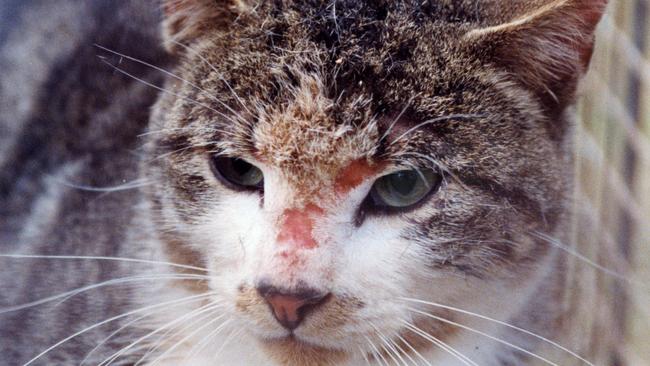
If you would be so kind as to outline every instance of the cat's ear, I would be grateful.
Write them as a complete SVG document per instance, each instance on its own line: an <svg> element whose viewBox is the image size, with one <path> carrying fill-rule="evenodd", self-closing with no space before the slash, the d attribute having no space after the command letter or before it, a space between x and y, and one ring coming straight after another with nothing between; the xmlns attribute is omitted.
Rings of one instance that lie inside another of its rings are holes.
<svg viewBox="0 0 650 366"><path fill-rule="evenodd" d="M511 74L540 97L546 108L557 111L561 110L574 101L577 85L581 77L588 68L593 51L595 30L606 8L607 0L555 0L510 22L469 32L466 36L473 48L481 58L506 69Z"/></svg>
<svg viewBox="0 0 650 366"><path fill-rule="evenodd" d="M245 0L163 0L162 8L163 10L163 40L165 48L172 53L176 52L181 48L177 43L187 44L211 32L227 27L238 16L243 13L250 11L250 7L247 5Z"/></svg>

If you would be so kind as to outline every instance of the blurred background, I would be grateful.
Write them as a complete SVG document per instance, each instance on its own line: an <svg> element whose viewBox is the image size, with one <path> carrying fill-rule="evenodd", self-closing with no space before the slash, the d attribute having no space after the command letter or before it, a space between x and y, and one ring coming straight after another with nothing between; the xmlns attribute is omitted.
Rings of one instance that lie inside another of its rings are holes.
<svg viewBox="0 0 650 366"><path fill-rule="evenodd" d="M614 311L619 329L599 329L600 334L604 333L626 341L618 360L613 360L611 364L630 365L650 365L650 0L610 0L608 14L601 24L591 70L583 86L584 97L579 107L579 122L576 141L576 169L577 179L574 208L574 242L570 250L574 252L574 265L594 268L594 285L596 291L610 296L595 296L588 311L599 312Z"/></svg>

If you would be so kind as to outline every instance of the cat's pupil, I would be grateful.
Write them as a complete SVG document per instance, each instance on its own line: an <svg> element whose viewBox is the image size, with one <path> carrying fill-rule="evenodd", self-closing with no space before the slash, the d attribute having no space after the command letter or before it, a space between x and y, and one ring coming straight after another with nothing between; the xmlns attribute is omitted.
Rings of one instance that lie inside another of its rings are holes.
<svg viewBox="0 0 650 366"><path fill-rule="evenodd" d="M413 190L416 184L418 179L421 179L415 171L402 171L397 173L396 173L390 177L390 184L394 191L399 194L404 196L408 196Z"/></svg>
<svg viewBox="0 0 650 366"><path fill-rule="evenodd" d="M252 165L240 159L233 159L232 162L232 168L234 172L240 176L244 176L251 171L252 167Z"/></svg>

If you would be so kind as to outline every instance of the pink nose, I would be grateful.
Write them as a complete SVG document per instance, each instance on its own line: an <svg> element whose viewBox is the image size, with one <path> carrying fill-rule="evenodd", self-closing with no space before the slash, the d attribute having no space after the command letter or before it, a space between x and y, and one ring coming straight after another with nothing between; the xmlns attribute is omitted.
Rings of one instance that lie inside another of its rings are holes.
<svg viewBox="0 0 650 366"><path fill-rule="evenodd" d="M262 285L258 287L258 291L270 306L273 313L278 322L287 329L292 330L297 328L307 314L327 301L329 294L309 289L300 289L293 291L282 291L274 287L266 285Z"/></svg>

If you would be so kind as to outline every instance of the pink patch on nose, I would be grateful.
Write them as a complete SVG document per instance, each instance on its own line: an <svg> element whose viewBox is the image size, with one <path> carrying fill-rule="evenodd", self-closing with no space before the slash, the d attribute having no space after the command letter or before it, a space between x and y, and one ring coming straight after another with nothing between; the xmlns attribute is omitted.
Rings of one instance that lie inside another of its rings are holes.
<svg viewBox="0 0 650 366"><path fill-rule="evenodd" d="M340 171L336 177L334 185L336 192L343 194L348 192L358 186L365 180L371 177L377 173L380 167L378 166L371 166L364 160L356 160L351 163Z"/></svg>
<svg viewBox="0 0 650 366"><path fill-rule="evenodd" d="M285 210L282 216L283 220L277 238L277 242L294 245L299 248L312 249L318 247L318 243L313 236L313 231L315 220L319 217L323 216L324 210L314 204L310 203L302 209L293 208Z"/></svg>

